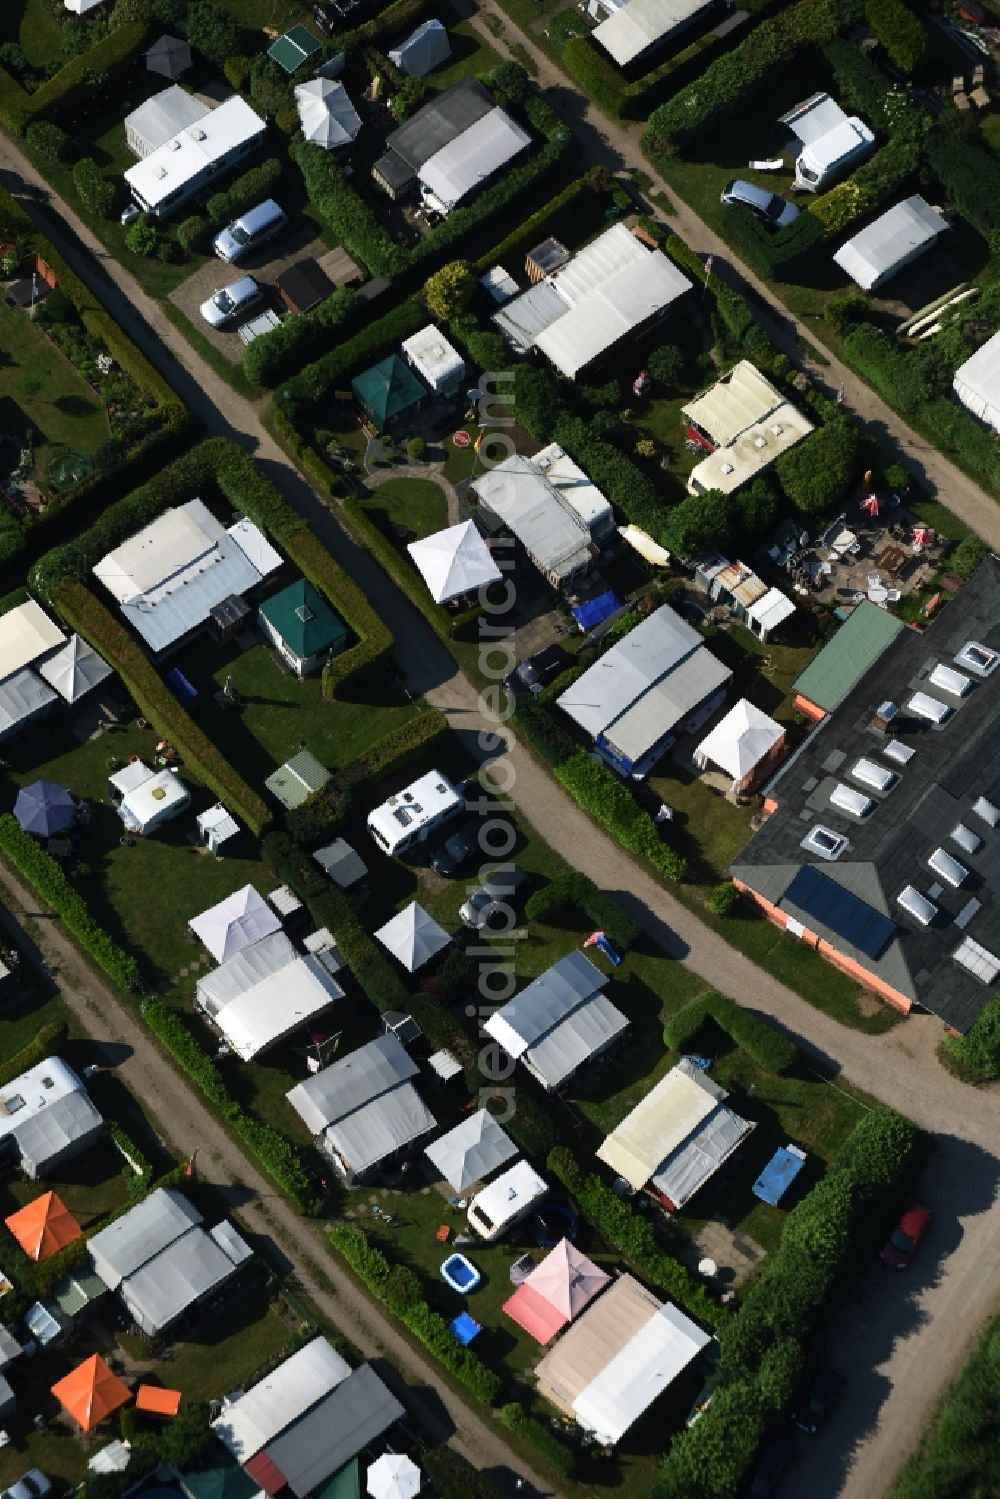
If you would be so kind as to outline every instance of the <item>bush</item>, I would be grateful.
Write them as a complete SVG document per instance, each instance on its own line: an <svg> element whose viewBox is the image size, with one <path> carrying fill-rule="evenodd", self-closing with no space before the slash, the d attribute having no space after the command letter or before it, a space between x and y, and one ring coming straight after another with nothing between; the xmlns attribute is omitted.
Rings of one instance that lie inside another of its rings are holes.
<svg viewBox="0 0 1000 1499"><path fill-rule="evenodd" d="M985 236L1000 228L1000 161L994 154L946 133L940 127L931 131L926 138L925 147L930 166L946 191L949 201L973 227Z"/></svg>
<svg viewBox="0 0 1000 1499"><path fill-rule="evenodd" d="M138 982L139 972L137 961L113 941L91 914L82 896L73 888L59 864L20 826L12 815L3 813L0 817L0 850L29 882L37 894L53 908L83 948L119 989L128 990Z"/></svg>
<svg viewBox="0 0 1000 1499"><path fill-rule="evenodd" d="M236 22L228 15L206 0L191 0L186 15L186 33L190 45L218 67L223 68L227 62L238 50L240 32Z"/></svg>
<svg viewBox="0 0 1000 1499"><path fill-rule="evenodd" d="M428 278L423 287L422 297L431 315L440 321L446 323L459 313L467 308L477 287L476 277L472 267L468 262L456 260L448 263Z"/></svg>
<svg viewBox="0 0 1000 1499"><path fill-rule="evenodd" d="M787 496L800 511L814 515L825 514L844 501L858 479L858 463L861 443L859 430L851 420L845 417L839 417L814 431L779 457L775 465L775 471Z"/></svg>
<svg viewBox="0 0 1000 1499"><path fill-rule="evenodd" d="M426 450L426 440L418 435L407 439L406 444L406 451L408 459L412 462L419 462L424 458Z"/></svg>
<svg viewBox="0 0 1000 1499"><path fill-rule="evenodd" d="M155 222L150 219L148 215L143 214L126 230L125 237L126 248L132 253L144 258L149 258L156 252L159 237Z"/></svg>
<svg viewBox="0 0 1000 1499"><path fill-rule="evenodd" d="M967 1033L960 1036L946 1036L944 1043L948 1053L957 1060L972 1081L987 1082L1000 1076L1000 996L993 996L979 1013Z"/></svg>
<svg viewBox="0 0 1000 1499"><path fill-rule="evenodd" d="M647 860L670 881L683 881L687 871L686 860L661 840L659 828L649 813L639 808L628 789L610 769L594 761L587 750L579 748L563 763L555 767L555 776L582 807L607 828L624 847Z"/></svg>
<svg viewBox="0 0 1000 1499"><path fill-rule="evenodd" d="M67 132L53 122L42 120L28 124L25 134L26 143L30 149L47 160L59 162L64 159L70 139Z"/></svg>
<svg viewBox="0 0 1000 1499"><path fill-rule="evenodd" d="M722 918L728 917L739 904L740 894L731 881L725 881L715 886L708 897L708 906L711 913L717 917Z"/></svg>
<svg viewBox="0 0 1000 1499"><path fill-rule="evenodd" d="M863 292L856 288L849 288L832 294L823 310L823 319L838 335L843 336L849 328L866 318L870 309L869 300Z"/></svg>
<svg viewBox="0 0 1000 1499"><path fill-rule="evenodd" d="M989 554L991 549L977 536L969 535L960 542L948 558L949 569L965 580L969 579Z"/></svg>
<svg viewBox="0 0 1000 1499"><path fill-rule="evenodd" d="M352 289L344 287L337 289L310 311L283 319L279 326L256 338L247 346L242 357L243 374L255 385L272 386L326 348L334 341L330 336L346 327L363 308Z"/></svg>
<svg viewBox="0 0 1000 1499"><path fill-rule="evenodd" d="M226 57L223 67L223 73L232 90L237 93L244 93L247 89L249 78L250 61L244 54L235 53Z"/></svg>
<svg viewBox="0 0 1000 1499"><path fill-rule="evenodd" d="M911 75L919 69L926 59L929 46L929 37L923 22L903 0L865 0L865 17L872 31L885 48L889 57L903 73Z"/></svg>
<svg viewBox="0 0 1000 1499"><path fill-rule="evenodd" d="M557 1146L548 1153L547 1169L564 1184L585 1218L601 1238L618 1250L636 1272L652 1285L671 1296L690 1314L710 1326L718 1328L728 1319L728 1313L717 1305L704 1285L680 1263L657 1245L651 1222L641 1217L594 1174L584 1173L572 1151L566 1146Z"/></svg>
<svg viewBox="0 0 1000 1499"><path fill-rule="evenodd" d="M613 944L624 951L638 939L640 927L618 904L614 899L606 894L586 875L579 871L564 869L532 894L525 903L525 916L530 921L544 921L550 918L565 916L568 907L575 910L597 929L603 930Z"/></svg>
<svg viewBox="0 0 1000 1499"><path fill-rule="evenodd" d="M798 1047L768 1022L743 1009L730 998L715 992L710 992L687 1003L670 1018L664 1030L664 1041L667 1046L679 1052L688 1050L708 1021L712 1021L761 1068L776 1075L791 1070L799 1059Z"/></svg>
<svg viewBox="0 0 1000 1499"><path fill-rule="evenodd" d="M85 207L100 218L109 217L115 197L116 190L113 184L102 177L94 160L89 157L83 157L73 166L72 175L74 186Z"/></svg>
<svg viewBox="0 0 1000 1499"><path fill-rule="evenodd" d="M59 1051L66 1039L68 1029L64 1021L43 1026L25 1046L5 1059L0 1060L0 1087L5 1086L13 1080Z"/></svg>
<svg viewBox="0 0 1000 1499"><path fill-rule="evenodd" d="M297 141L290 147L290 155L302 174L311 206L352 257L363 265L371 275L391 278L399 274L405 266L406 255L382 226L371 207L355 190L341 168L324 149L312 143Z"/></svg>
<svg viewBox="0 0 1000 1499"><path fill-rule="evenodd" d="M388 1306L429 1352L483 1404L492 1405L498 1397L501 1386L501 1378L486 1366L470 1348L464 1348L452 1337L445 1319L431 1309L423 1299L413 1294L413 1284L401 1280L399 1267L392 1267L382 1252L370 1245L363 1231L353 1225L341 1224L330 1230L330 1242L375 1297Z"/></svg>

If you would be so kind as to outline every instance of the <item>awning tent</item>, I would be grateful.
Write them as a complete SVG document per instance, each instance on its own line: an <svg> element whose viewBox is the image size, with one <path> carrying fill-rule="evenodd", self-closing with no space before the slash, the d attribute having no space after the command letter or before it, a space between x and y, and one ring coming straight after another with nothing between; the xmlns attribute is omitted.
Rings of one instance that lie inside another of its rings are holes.
<svg viewBox="0 0 1000 1499"><path fill-rule="evenodd" d="M93 688L112 675L112 669L97 652L75 632L64 647L53 656L38 667L39 675L54 688L66 702L73 704Z"/></svg>
<svg viewBox="0 0 1000 1499"><path fill-rule="evenodd" d="M420 166L417 174L422 184L445 212L449 211L471 192L505 166L531 144L531 137L499 106L474 123L456 139L448 143Z"/></svg>
<svg viewBox="0 0 1000 1499"><path fill-rule="evenodd" d="M408 906L373 934L403 965L409 972L414 972L450 942L448 934L416 901Z"/></svg>
<svg viewBox="0 0 1000 1499"><path fill-rule="evenodd" d="M57 695L30 669L25 668L0 681L0 740L19 730L58 701Z"/></svg>
<svg viewBox="0 0 1000 1499"><path fill-rule="evenodd" d="M670 1303L663 1305L578 1396L573 1407L578 1423L607 1444L615 1444L646 1409L680 1374L710 1340L709 1335Z"/></svg>
<svg viewBox="0 0 1000 1499"><path fill-rule="evenodd" d="M84 15L104 2L102 0L64 0L64 7L71 13L77 15Z"/></svg>
<svg viewBox="0 0 1000 1499"><path fill-rule="evenodd" d="M111 1370L100 1355L94 1354L52 1387L51 1392L84 1432L89 1433L114 1412L131 1399L131 1391Z"/></svg>
<svg viewBox="0 0 1000 1499"><path fill-rule="evenodd" d="M294 94L304 139L327 150L334 150L350 145L361 130L361 120L343 85L330 79L317 78L295 87Z"/></svg>
<svg viewBox="0 0 1000 1499"><path fill-rule="evenodd" d="M451 49L446 28L440 20L430 19L420 26L395 48L389 50L388 57L405 77L422 77L451 57Z"/></svg>
<svg viewBox="0 0 1000 1499"><path fill-rule="evenodd" d="M385 1453L368 1468L366 1478L367 1493L374 1499L415 1499L421 1488L421 1471L414 1462L403 1454Z"/></svg>
<svg viewBox="0 0 1000 1499"><path fill-rule="evenodd" d="M796 613L796 607L792 600L779 589L772 587L761 597L753 602L747 612L747 618L752 630L757 633L762 641L766 641L778 626Z"/></svg>
<svg viewBox="0 0 1000 1499"><path fill-rule="evenodd" d="M224 962L242 949L281 929L281 921L252 885L247 885L188 922L189 927L219 963Z"/></svg>
<svg viewBox="0 0 1000 1499"><path fill-rule="evenodd" d="M45 1260L82 1236L82 1231L79 1224L55 1192L48 1191L5 1219L6 1226L29 1258L35 1261Z"/></svg>
<svg viewBox="0 0 1000 1499"><path fill-rule="evenodd" d="M564 1326L583 1311L587 1304L610 1282L610 1277L564 1238L526 1278L503 1306L504 1312L544 1345Z"/></svg>
<svg viewBox="0 0 1000 1499"><path fill-rule="evenodd" d="M755 1125L739 1116L721 1103L685 1141L662 1162L651 1179L651 1186L671 1210L677 1211L683 1208L700 1188L714 1175L751 1133Z"/></svg>
<svg viewBox="0 0 1000 1499"><path fill-rule="evenodd" d="M164 34L146 51L145 56L147 70L160 74L170 79L176 79L192 66L192 50L186 41L169 35Z"/></svg>
<svg viewBox="0 0 1000 1499"><path fill-rule="evenodd" d="M139 1386L136 1392L136 1410L149 1414L170 1418L178 1414L182 1399L182 1391L144 1383Z"/></svg>
<svg viewBox="0 0 1000 1499"><path fill-rule="evenodd" d="M745 699L740 699L694 750L694 758L699 766L716 765L726 772L734 782L741 782L785 737L785 729Z"/></svg>
<svg viewBox="0 0 1000 1499"><path fill-rule="evenodd" d="M351 380L351 389L354 398L375 426L381 429L417 410L427 395L426 389L399 354L392 353Z"/></svg>
<svg viewBox="0 0 1000 1499"><path fill-rule="evenodd" d="M424 1154L456 1192L460 1193L489 1175L500 1166L517 1154L517 1147L488 1111L481 1109L424 1149Z"/></svg>
<svg viewBox="0 0 1000 1499"><path fill-rule="evenodd" d="M597 1152L597 1157L637 1190L645 1186L663 1161L685 1141L728 1095L724 1089L710 1079L687 1059L681 1059L640 1102L605 1140Z"/></svg>
<svg viewBox="0 0 1000 1499"><path fill-rule="evenodd" d="M931 246L949 226L947 220L919 195L915 194L889 209L845 243L831 258L863 289L869 291L879 288L902 268Z"/></svg>
<svg viewBox="0 0 1000 1499"><path fill-rule="evenodd" d="M322 44L305 26L300 24L292 27L275 41L268 50L267 55L274 61L289 75L295 72L302 63L319 50Z"/></svg>
<svg viewBox="0 0 1000 1499"><path fill-rule="evenodd" d="M14 806L14 817L24 831L48 838L73 826L77 815L77 803L69 791L64 787L47 780L37 780L19 791Z"/></svg>
<svg viewBox="0 0 1000 1499"><path fill-rule="evenodd" d="M502 574L474 523L470 520L407 545L407 549L436 602L441 603L501 580Z"/></svg>

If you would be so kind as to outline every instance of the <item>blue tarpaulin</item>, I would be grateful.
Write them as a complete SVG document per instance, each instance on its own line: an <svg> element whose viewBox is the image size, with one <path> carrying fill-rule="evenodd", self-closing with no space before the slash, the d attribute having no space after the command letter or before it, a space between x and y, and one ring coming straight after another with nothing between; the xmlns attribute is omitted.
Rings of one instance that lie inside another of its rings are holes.
<svg viewBox="0 0 1000 1499"><path fill-rule="evenodd" d="M571 613L582 632L593 628L623 607L613 592L608 591L573 608Z"/></svg>
<svg viewBox="0 0 1000 1499"><path fill-rule="evenodd" d="M770 1205L776 1206L787 1189L804 1165L806 1158L805 1152L793 1145L788 1145L777 1150L753 1185L752 1192L757 1198Z"/></svg>
<svg viewBox="0 0 1000 1499"><path fill-rule="evenodd" d="M167 672L165 679L167 684L176 697L183 701L193 702L198 695L196 688L188 680L179 668L175 667Z"/></svg>
<svg viewBox="0 0 1000 1499"><path fill-rule="evenodd" d="M469 1345L482 1329L481 1325L466 1312L462 1312L449 1323L449 1330L462 1346Z"/></svg>

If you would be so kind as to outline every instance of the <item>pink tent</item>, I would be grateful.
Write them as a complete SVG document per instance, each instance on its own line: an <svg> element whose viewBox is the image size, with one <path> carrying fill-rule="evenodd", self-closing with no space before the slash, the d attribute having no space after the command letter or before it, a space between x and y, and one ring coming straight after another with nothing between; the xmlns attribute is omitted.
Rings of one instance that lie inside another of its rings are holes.
<svg viewBox="0 0 1000 1499"><path fill-rule="evenodd" d="M879 515L882 505L882 501L878 495L874 494L870 494L861 502L861 508L866 511L873 517Z"/></svg>
<svg viewBox="0 0 1000 1499"><path fill-rule="evenodd" d="M564 1238L527 1278L525 1284L548 1301L569 1320L575 1317L611 1278Z"/></svg>
<svg viewBox="0 0 1000 1499"><path fill-rule="evenodd" d="M525 1281L503 1305L503 1311L541 1345L545 1345L564 1327L569 1319L564 1315Z"/></svg>

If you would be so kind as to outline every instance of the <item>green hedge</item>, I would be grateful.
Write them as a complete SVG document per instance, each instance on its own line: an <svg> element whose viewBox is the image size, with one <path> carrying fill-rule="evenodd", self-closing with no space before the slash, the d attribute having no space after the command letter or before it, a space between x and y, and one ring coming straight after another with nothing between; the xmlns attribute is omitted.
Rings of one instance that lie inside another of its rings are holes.
<svg viewBox="0 0 1000 1499"><path fill-rule="evenodd" d="M594 434L588 421L581 417L566 413L556 421L553 437L584 470L592 481L624 516L659 541L663 537L665 520L668 512L654 483L619 448Z"/></svg>
<svg viewBox="0 0 1000 1499"><path fill-rule="evenodd" d="M34 1067L59 1051L67 1039L68 1027L64 1022L52 1022L41 1028L25 1046L7 1058L0 1060L0 1087L5 1086L15 1078Z"/></svg>
<svg viewBox="0 0 1000 1499"><path fill-rule="evenodd" d="M814 515L827 513L845 501L857 483L861 448L861 434L855 423L846 417L838 417L808 434L800 443L780 454L775 464L775 473L788 498L799 511Z"/></svg>
<svg viewBox="0 0 1000 1499"><path fill-rule="evenodd" d="M909 75L917 71L927 58L931 39L922 20L904 0L865 0L864 11L869 27L885 48L888 55L900 70Z"/></svg>
<svg viewBox="0 0 1000 1499"><path fill-rule="evenodd" d="M612 770L592 759L590 752L581 747L567 760L555 768L555 776L579 805L605 827L628 850L646 859L670 881L683 881L687 871L686 860L661 840L659 828L650 814L639 807L628 789Z"/></svg>
<svg viewBox="0 0 1000 1499"><path fill-rule="evenodd" d="M529 921L542 921L562 915L568 906L576 909L596 929L602 930L615 946L625 951L636 941L640 933L639 926L614 899L601 890L588 876L579 871L565 869L532 894L525 904L525 915Z"/></svg>
<svg viewBox="0 0 1000 1499"><path fill-rule="evenodd" d="M287 170L286 166L276 158L270 158L259 163L237 178L227 189L213 194L207 201L204 213L187 215L178 226L177 235L184 249L191 251L205 250L210 235L220 230L249 209L269 197L278 189Z"/></svg>
<svg viewBox="0 0 1000 1499"><path fill-rule="evenodd" d="M728 118L769 85L780 74L789 70L801 52L833 39L840 29L839 11L833 0L798 0L792 6L761 22L745 41L710 64L700 76L651 113L643 139L643 148L653 161L688 151L700 138L719 129Z"/></svg>
<svg viewBox="0 0 1000 1499"><path fill-rule="evenodd" d="M663 1034L666 1045L677 1051L688 1050L710 1019L731 1038L733 1042L764 1070L777 1074L791 1070L800 1058L797 1046L769 1023L746 1010L722 993L710 992L687 1003L668 1020Z"/></svg>
<svg viewBox="0 0 1000 1499"><path fill-rule="evenodd" d="M546 237L580 239L582 223L599 229L603 220L603 211L609 201L604 194L593 192L581 178L576 178L545 204L518 224L508 235L476 262L477 273L483 274L497 264L520 263L530 249Z"/></svg>
<svg viewBox="0 0 1000 1499"><path fill-rule="evenodd" d="M21 133L31 118L42 115L55 120L80 105L92 103L95 91L94 78L103 77L106 88L126 71L150 34L149 22L129 21L113 29L103 39L68 61L31 95L5 70L0 67L0 119L15 134Z"/></svg>
<svg viewBox="0 0 1000 1499"><path fill-rule="evenodd" d="M995 154L937 128L928 134L925 145L927 157L932 169L946 191L949 201L975 229L985 236L1000 228L1000 161Z"/></svg>
<svg viewBox="0 0 1000 1499"><path fill-rule="evenodd" d="M87 953L120 990L128 990L137 983L139 976L138 962L116 943L92 916L83 897L70 883L58 862L48 854L32 836L24 831L11 814L1 814L0 819L0 850L29 882L39 897L53 908Z"/></svg>
<svg viewBox="0 0 1000 1499"><path fill-rule="evenodd" d="M372 275L390 279L400 274L407 264L407 255L382 225L369 203L359 194L332 155L319 146L297 138L290 147L290 156L302 175L310 205L339 243Z"/></svg>
<svg viewBox="0 0 1000 1499"><path fill-rule="evenodd" d="M312 310L284 318L278 327L255 338L245 349L241 361L242 370L248 381L257 386L272 387L311 359L317 357L352 319L352 314L364 315L364 307L352 289L341 286Z"/></svg>
<svg viewBox="0 0 1000 1499"><path fill-rule="evenodd" d="M400 1266L393 1266L381 1252L370 1245L363 1231L352 1225L342 1224L334 1227L330 1234L330 1242L372 1294L392 1311L427 1350L481 1402L488 1406L495 1403L501 1390L501 1377L488 1368L471 1348L463 1348L453 1337L444 1318L432 1311L421 1295L419 1281L414 1273Z"/></svg>
<svg viewBox="0 0 1000 1499"><path fill-rule="evenodd" d="M658 1246L651 1222L639 1215L628 1202L621 1199L595 1174L584 1172L572 1151L566 1146L557 1146L547 1154L547 1167L568 1189L583 1216L602 1239L619 1251L632 1268L653 1286L669 1295L694 1317L714 1328L722 1326L731 1315L718 1305L704 1285L677 1260Z"/></svg>
<svg viewBox="0 0 1000 1499"><path fill-rule="evenodd" d="M951 1057L957 1060L960 1071L972 1081L987 1082L1000 1077L1000 996L994 995L979 1013L969 1030L962 1036L945 1036L944 1045Z"/></svg>
<svg viewBox="0 0 1000 1499"><path fill-rule="evenodd" d="M129 1198L140 1198L145 1195L152 1181L153 1169L149 1160L122 1127L113 1121L107 1121L107 1131L123 1158L123 1168L122 1172Z"/></svg>
<svg viewBox="0 0 1000 1499"><path fill-rule="evenodd" d="M159 1000L145 1002L142 1008L143 1018L185 1073L192 1079L203 1094L222 1115L266 1172L295 1202L301 1211L310 1214L318 1213L321 1205L302 1162L298 1148L276 1129L248 1115L228 1091L213 1061L204 1052L181 1014Z"/></svg>
<svg viewBox="0 0 1000 1499"><path fill-rule="evenodd" d="M583 92L608 114L629 120L645 120L656 106L678 89L691 74L706 67L711 54L731 43L731 34L723 41L712 30L694 40L660 64L634 80L627 82L616 66L590 37L572 37L566 41L561 54L562 66ZM742 9L751 10L755 7L748 3Z"/></svg>

